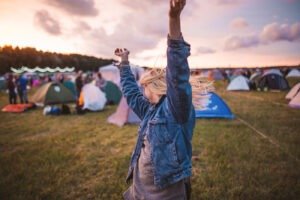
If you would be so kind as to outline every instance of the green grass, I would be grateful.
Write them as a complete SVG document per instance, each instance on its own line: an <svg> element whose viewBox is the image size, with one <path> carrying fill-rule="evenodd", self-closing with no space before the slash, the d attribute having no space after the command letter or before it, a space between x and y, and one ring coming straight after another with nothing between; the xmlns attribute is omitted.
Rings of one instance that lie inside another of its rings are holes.
<svg viewBox="0 0 300 200"><path fill-rule="evenodd" d="M138 125L126 125L122 129L106 123L107 117L116 110L116 106L110 106L101 112L78 115L51 117L42 115L42 109L36 109L20 114L0 113L0 199L71 199L122 199L122 194L128 186L125 182L130 156L135 144ZM284 98L286 92L277 93L251 92L226 92L224 82L216 82L217 92L228 104L236 116L244 120L279 144L279 148L257 134L238 119L232 120L213 119L213 120L198 119L194 133L193 142L193 156L192 199L300 199L300 110L294 110L286 106L287 102ZM7 102L6 94L0 93L0 106L3 107ZM297 83L292 79L292 84Z"/></svg>

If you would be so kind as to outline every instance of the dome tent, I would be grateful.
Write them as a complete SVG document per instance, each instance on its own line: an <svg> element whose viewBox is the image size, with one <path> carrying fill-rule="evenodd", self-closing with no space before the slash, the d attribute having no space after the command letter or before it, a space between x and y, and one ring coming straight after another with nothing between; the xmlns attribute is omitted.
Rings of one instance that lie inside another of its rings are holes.
<svg viewBox="0 0 300 200"><path fill-rule="evenodd" d="M267 91L268 90L285 90L289 89L289 86L287 81L283 76L279 70L269 70L263 74L258 83L257 88L259 90Z"/></svg>
<svg viewBox="0 0 300 200"><path fill-rule="evenodd" d="M230 82L230 83L227 88L227 90L232 91L242 91L240 90L248 91L250 90L249 85L249 80L245 77L241 75L236 77Z"/></svg>
<svg viewBox="0 0 300 200"><path fill-rule="evenodd" d="M118 67L113 64L109 64L111 65L104 66L99 68L99 72L101 73L103 78L108 81L110 81L117 85L118 86L120 86L120 73ZM130 64L132 73L134 74L137 80L140 78L144 71L143 68L140 67L136 65L132 64Z"/></svg>
<svg viewBox="0 0 300 200"><path fill-rule="evenodd" d="M196 117L199 118L221 118L234 119L234 116L231 111L227 104L225 103L221 97L220 97L215 93L211 92L209 95L209 98L207 104L204 109L198 110L196 110Z"/></svg>
<svg viewBox="0 0 300 200"><path fill-rule="evenodd" d="M104 93L97 87L94 84L90 83L88 84L86 84L82 89L80 96L82 96L83 100L83 109L87 109L91 111L98 111L103 110L104 107L107 101Z"/></svg>
<svg viewBox="0 0 300 200"><path fill-rule="evenodd" d="M60 104L72 103L76 102L76 98L70 90L60 83L55 82L51 82L46 84L45 84L40 87L30 99L29 97L30 102L32 102L38 105L45 106L43 105Z"/></svg>
<svg viewBox="0 0 300 200"><path fill-rule="evenodd" d="M106 95L107 100L108 104L119 104L120 101L122 96L122 93L117 85L110 81L106 81L104 88L102 89L103 91Z"/></svg>
<svg viewBox="0 0 300 200"><path fill-rule="evenodd" d="M300 77L300 70L296 69L292 69L288 74L286 77L286 78L293 77Z"/></svg>
<svg viewBox="0 0 300 200"><path fill-rule="evenodd" d="M64 80L63 85L67 88L76 96L77 93L75 83L69 80L66 81L65 82Z"/></svg>

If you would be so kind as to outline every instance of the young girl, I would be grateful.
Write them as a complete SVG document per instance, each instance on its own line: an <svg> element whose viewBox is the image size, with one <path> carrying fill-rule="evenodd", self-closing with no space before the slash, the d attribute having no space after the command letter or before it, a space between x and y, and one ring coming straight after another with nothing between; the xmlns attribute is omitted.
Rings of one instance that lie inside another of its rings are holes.
<svg viewBox="0 0 300 200"><path fill-rule="evenodd" d="M141 77L140 82L144 89L144 95L140 90L130 69L128 58L129 52L127 49L116 49L115 54L121 58L120 70L122 90L126 98L129 105L142 121L139 128L137 142L135 149L132 155L128 175L126 181L133 179L132 185L129 188L123 195L126 200L140 199L163 200L190 199L190 185L189 178L192 172L191 155L192 157L192 146L191 142L195 123L195 109L191 101L195 101L195 105L199 105L201 96L204 93L209 92L210 86L201 82L197 79L190 78L190 72L187 58L190 54L190 45L185 42L181 34L180 21L180 15L185 5L185 0L170 0L169 23L169 30L167 54L167 66L166 70L152 70L146 73Z"/></svg>

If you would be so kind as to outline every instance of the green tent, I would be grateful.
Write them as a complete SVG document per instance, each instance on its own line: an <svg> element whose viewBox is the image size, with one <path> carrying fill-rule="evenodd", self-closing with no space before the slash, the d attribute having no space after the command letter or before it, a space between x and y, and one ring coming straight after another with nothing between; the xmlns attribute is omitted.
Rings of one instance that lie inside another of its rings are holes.
<svg viewBox="0 0 300 200"><path fill-rule="evenodd" d="M120 100L121 100L122 94L118 86L114 84L114 83L110 81L106 81L106 84L104 88L103 87L103 91L106 95L108 105L109 104L119 104Z"/></svg>
<svg viewBox="0 0 300 200"><path fill-rule="evenodd" d="M68 89L63 85L60 83L55 82L51 82L41 86L36 92L30 99L30 102L32 102L38 105L42 105L59 104L71 103L76 102L76 98L74 94Z"/></svg>
<svg viewBox="0 0 300 200"><path fill-rule="evenodd" d="M75 84L71 81L65 81L64 80L63 85L67 88L76 96L77 92L76 93L76 88Z"/></svg>

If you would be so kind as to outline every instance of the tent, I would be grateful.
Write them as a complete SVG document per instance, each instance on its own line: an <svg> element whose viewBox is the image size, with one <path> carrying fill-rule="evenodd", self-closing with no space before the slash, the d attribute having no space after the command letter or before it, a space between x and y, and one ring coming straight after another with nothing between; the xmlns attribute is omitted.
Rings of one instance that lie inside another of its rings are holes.
<svg viewBox="0 0 300 200"><path fill-rule="evenodd" d="M115 113L114 113L107 119L108 123L114 124L120 127L125 126L123 125L127 123L134 124L140 123L141 120L139 118L129 107L125 98L123 96L122 98Z"/></svg>
<svg viewBox="0 0 300 200"><path fill-rule="evenodd" d="M262 75L260 72L257 72L253 73L250 77L250 81L249 86L250 84L250 89L255 89L255 91L257 87L260 79Z"/></svg>
<svg viewBox="0 0 300 200"><path fill-rule="evenodd" d="M262 90L266 91L269 90L285 90L289 89L289 85L287 81L284 77L279 70L270 70L268 71L267 71L263 74L258 83L257 88L258 90Z"/></svg>
<svg viewBox="0 0 300 200"><path fill-rule="evenodd" d="M293 77L300 77L300 70L296 69L292 69L288 74L286 77L286 78Z"/></svg>
<svg viewBox="0 0 300 200"><path fill-rule="evenodd" d="M234 119L234 115L232 113L230 109L227 105L222 99L222 98L217 95L217 94L212 92L212 93L209 94L209 98L207 104L207 105L204 109L198 110L196 110L196 117L199 118L221 118Z"/></svg>
<svg viewBox="0 0 300 200"><path fill-rule="evenodd" d="M64 81L63 84L64 86L70 90L73 94L74 95L76 96L77 93L75 83L70 80L66 80L68 81Z"/></svg>
<svg viewBox="0 0 300 200"><path fill-rule="evenodd" d="M61 83L55 82L51 82L45 84L41 86L29 100L34 103L41 106L55 104L60 104L71 103L76 102L76 98L72 92L63 85Z"/></svg>
<svg viewBox="0 0 300 200"><path fill-rule="evenodd" d="M248 91L250 90L249 85L249 79L245 77L240 75L240 76L235 77L230 83L227 88L227 90L232 91L239 91L243 90Z"/></svg>
<svg viewBox="0 0 300 200"><path fill-rule="evenodd" d="M293 108L297 108L300 109L300 91L298 91L298 92L292 99L289 103L289 106Z"/></svg>
<svg viewBox="0 0 300 200"><path fill-rule="evenodd" d="M122 93L117 85L110 81L106 81L106 83L103 89L103 91L106 95L107 100L108 104L119 104L122 96Z"/></svg>
<svg viewBox="0 0 300 200"><path fill-rule="evenodd" d="M90 83L83 86L83 87L80 95L83 100L83 108L81 109L87 109L91 111L98 111L103 110L104 107L107 101L104 93L97 87L94 84Z"/></svg>
<svg viewBox="0 0 300 200"><path fill-rule="evenodd" d="M109 64L111 65L104 66L99 68L99 72L101 73L103 78L108 81L110 81L114 83L118 86L120 86L120 73L118 67L117 67L113 64ZM130 64L131 68L131 69L137 80L138 80L140 76L141 76L144 71L143 68L140 67L136 65Z"/></svg>
<svg viewBox="0 0 300 200"><path fill-rule="evenodd" d="M283 75L279 69L267 69L269 70L265 70L263 74L264 75L272 74L276 74L282 76L283 76Z"/></svg>
<svg viewBox="0 0 300 200"><path fill-rule="evenodd" d="M118 86L120 85L120 74L119 70L115 65L111 64L112 65L109 65L102 67L99 68L99 72L101 73L103 78L108 81L110 81L114 83Z"/></svg>
<svg viewBox="0 0 300 200"><path fill-rule="evenodd" d="M286 96L285 98L288 99L293 99L293 97L295 97L300 90L300 83L299 83L295 85L289 92Z"/></svg>

